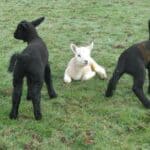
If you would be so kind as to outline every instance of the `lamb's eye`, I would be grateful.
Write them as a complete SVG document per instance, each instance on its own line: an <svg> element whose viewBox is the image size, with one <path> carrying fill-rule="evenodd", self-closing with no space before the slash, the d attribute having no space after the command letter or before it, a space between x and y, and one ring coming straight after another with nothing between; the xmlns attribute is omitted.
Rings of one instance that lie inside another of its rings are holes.
<svg viewBox="0 0 150 150"><path fill-rule="evenodd" d="M78 57L81 57L80 53L79 55L78 53Z"/></svg>

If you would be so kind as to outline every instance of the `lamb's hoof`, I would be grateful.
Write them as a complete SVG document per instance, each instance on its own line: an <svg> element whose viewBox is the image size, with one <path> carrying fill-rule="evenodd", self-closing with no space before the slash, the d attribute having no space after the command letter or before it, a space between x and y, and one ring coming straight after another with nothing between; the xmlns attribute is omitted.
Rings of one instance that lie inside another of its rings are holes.
<svg viewBox="0 0 150 150"><path fill-rule="evenodd" d="M143 104L145 108L150 109L150 102L149 101Z"/></svg>
<svg viewBox="0 0 150 150"><path fill-rule="evenodd" d="M150 93L150 88L149 86L147 93L148 92L149 95Z"/></svg>
<svg viewBox="0 0 150 150"><path fill-rule="evenodd" d="M65 84L71 83L71 79L64 79L64 83L67 83Z"/></svg>
<svg viewBox="0 0 150 150"><path fill-rule="evenodd" d="M113 96L113 92L110 92L106 91L105 96L108 97L112 97Z"/></svg>
<svg viewBox="0 0 150 150"><path fill-rule="evenodd" d="M67 84L71 83L71 81L67 82L69 81L64 81L65 84Z"/></svg>
<svg viewBox="0 0 150 150"><path fill-rule="evenodd" d="M41 120L42 119L42 115L43 114L39 113L35 115L35 119L37 120Z"/></svg>
<svg viewBox="0 0 150 150"><path fill-rule="evenodd" d="M26 100L27 99L29 101L33 100L32 99L31 96L27 96Z"/></svg>
<svg viewBox="0 0 150 150"><path fill-rule="evenodd" d="M72 79L70 77L66 76L64 78L64 83L67 83L65 84L70 83L71 83Z"/></svg>
<svg viewBox="0 0 150 150"><path fill-rule="evenodd" d="M51 93L50 94L50 98L56 98L57 96L58 95L54 92L53 92Z"/></svg>
<svg viewBox="0 0 150 150"><path fill-rule="evenodd" d="M17 119L17 114L12 112L9 114L9 118L12 119Z"/></svg>
<svg viewBox="0 0 150 150"><path fill-rule="evenodd" d="M104 73L100 75L100 77L102 80L106 80L107 79L107 75L108 74Z"/></svg>

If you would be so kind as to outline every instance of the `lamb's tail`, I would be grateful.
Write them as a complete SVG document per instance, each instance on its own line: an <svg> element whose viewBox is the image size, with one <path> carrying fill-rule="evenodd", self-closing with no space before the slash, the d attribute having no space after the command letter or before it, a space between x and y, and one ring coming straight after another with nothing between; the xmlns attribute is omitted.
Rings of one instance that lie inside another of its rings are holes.
<svg viewBox="0 0 150 150"><path fill-rule="evenodd" d="M16 53L12 55L10 59L8 70L8 72L13 72L15 65L17 61L17 59L19 55L20 54Z"/></svg>
<svg viewBox="0 0 150 150"><path fill-rule="evenodd" d="M18 63L23 67L27 65L28 63L29 65L29 63L32 58L31 56L27 54L22 54L16 53L12 55L10 59L8 70L8 72L13 72L16 64L18 60Z"/></svg>
<svg viewBox="0 0 150 150"><path fill-rule="evenodd" d="M149 41L150 39L150 19L148 22L148 26L149 36Z"/></svg>

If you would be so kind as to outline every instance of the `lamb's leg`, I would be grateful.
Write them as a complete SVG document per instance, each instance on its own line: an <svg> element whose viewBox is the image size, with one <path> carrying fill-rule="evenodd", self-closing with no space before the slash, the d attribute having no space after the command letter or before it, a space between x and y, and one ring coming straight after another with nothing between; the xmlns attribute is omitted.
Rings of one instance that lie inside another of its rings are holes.
<svg viewBox="0 0 150 150"><path fill-rule="evenodd" d="M150 65L148 68L148 77L149 83L148 88L148 92L150 95Z"/></svg>
<svg viewBox="0 0 150 150"><path fill-rule="evenodd" d="M27 100L31 100L32 98L31 92L32 90L32 83L30 78L28 76L27 79Z"/></svg>
<svg viewBox="0 0 150 150"><path fill-rule="evenodd" d="M107 75L105 69L101 66L96 63L92 58L91 61L91 66L93 71L94 71L99 75L101 79L106 79L107 77Z"/></svg>
<svg viewBox="0 0 150 150"><path fill-rule="evenodd" d="M150 108L150 102L146 96L145 95L143 89L143 87L145 79L146 72L145 69L145 65L142 60L140 63L140 61L136 61L134 60L136 64L136 68L134 65L134 68L132 68L133 73L131 74L133 77L134 82L133 85L132 89L135 94L141 102L145 107L146 108Z"/></svg>
<svg viewBox="0 0 150 150"><path fill-rule="evenodd" d="M34 116L36 120L40 120L42 117L40 102L41 102L41 91L43 83L43 77L44 73L38 73L37 71L37 74L35 69L34 73L35 71L35 74L31 76L32 82L31 80L32 84L31 96L33 107Z"/></svg>
<svg viewBox="0 0 150 150"><path fill-rule="evenodd" d="M65 71L64 78L64 82L66 83L70 83L72 80L70 76L68 75L67 71Z"/></svg>
<svg viewBox="0 0 150 150"><path fill-rule="evenodd" d="M14 77L13 82L13 86L14 86L13 90L12 99L12 107L11 111L9 115L10 119L16 119L18 115L18 110L21 98L22 90L23 79L22 78L18 78Z"/></svg>
<svg viewBox="0 0 150 150"><path fill-rule="evenodd" d="M144 71L142 72L141 73L136 75L135 77L134 75L134 83L132 89L135 94L139 99L144 106L146 108L150 108L150 102L146 97L143 91L143 87L145 76L145 72Z"/></svg>
<svg viewBox="0 0 150 150"><path fill-rule="evenodd" d="M48 91L48 95L49 93L50 98L54 98L58 96L57 95L54 89L52 81L52 78L50 66L47 64L45 68L45 71L44 76Z"/></svg>
<svg viewBox="0 0 150 150"><path fill-rule="evenodd" d="M109 82L108 85L105 95L107 97L111 97L112 96L114 91L115 91L116 87L117 84L119 79L120 79L124 72L122 71L124 70L119 70L119 68L117 67L114 72L112 77Z"/></svg>
<svg viewBox="0 0 150 150"><path fill-rule="evenodd" d="M88 80L95 76L97 74L95 72L91 71L87 72L82 78L82 80Z"/></svg>
<svg viewBox="0 0 150 150"><path fill-rule="evenodd" d="M40 120L42 117L40 103L41 98L41 94L42 82L40 81L36 82L35 82L33 86L32 93L32 101L33 105L34 115L36 120Z"/></svg>
<svg viewBox="0 0 150 150"><path fill-rule="evenodd" d="M117 65L111 78L109 81L106 92L105 93L106 98L107 97L111 97L112 96L114 91L116 90L116 86L118 82L121 77L125 72L126 71L125 68L126 68L125 65L125 61L126 61L124 56L123 56L119 58Z"/></svg>

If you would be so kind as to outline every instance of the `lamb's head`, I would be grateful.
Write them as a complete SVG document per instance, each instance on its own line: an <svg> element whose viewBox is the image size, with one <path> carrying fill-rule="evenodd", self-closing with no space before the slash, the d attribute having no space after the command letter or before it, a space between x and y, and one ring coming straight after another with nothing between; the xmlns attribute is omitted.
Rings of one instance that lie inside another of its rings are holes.
<svg viewBox="0 0 150 150"><path fill-rule="evenodd" d="M23 42L28 42L34 38L35 37L37 37L37 33L35 27L42 23L44 19L44 17L40 17L42 18L39 18L31 22L29 22L25 20L20 22L17 27L16 31L14 33L14 38L21 40L25 41Z"/></svg>
<svg viewBox="0 0 150 150"><path fill-rule="evenodd" d="M79 65L84 66L90 64L91 52L93 48L93 41L90 45L83 47L84 46L81 47L77 46L74 44L72 44L70 45L71 49L75 55L76 60Z"/></svg>

